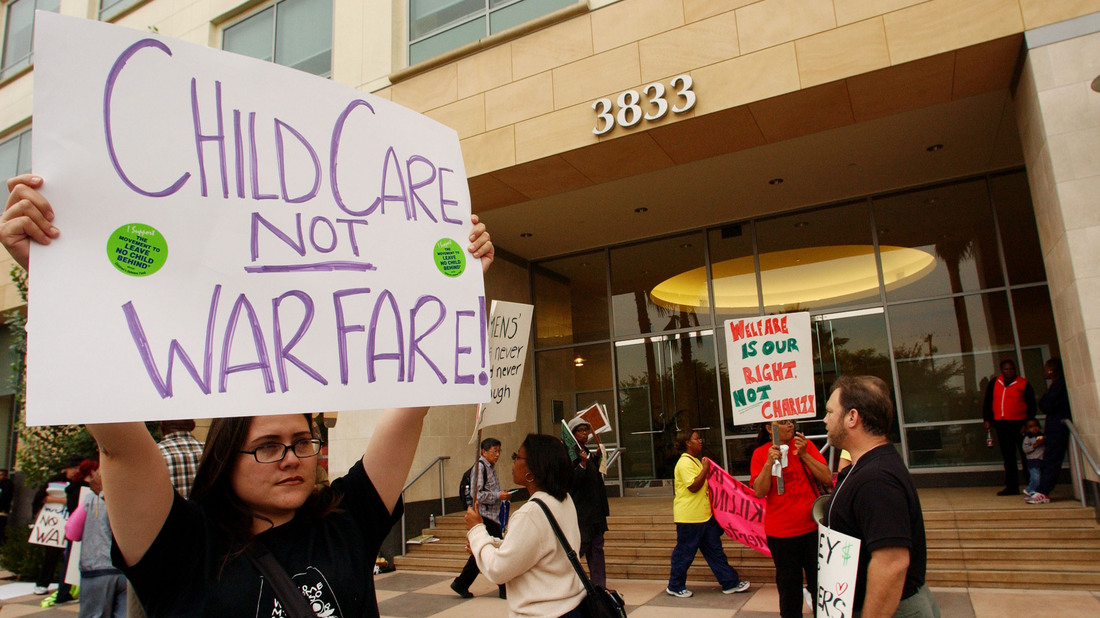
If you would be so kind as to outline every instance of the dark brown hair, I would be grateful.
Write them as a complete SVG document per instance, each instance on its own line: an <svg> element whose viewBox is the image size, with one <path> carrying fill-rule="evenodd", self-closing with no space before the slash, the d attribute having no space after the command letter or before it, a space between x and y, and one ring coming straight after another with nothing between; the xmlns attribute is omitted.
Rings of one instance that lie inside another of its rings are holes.
<svg viewBox="0 0 1100 618"><path fill-rule="evenodd" d="M191 493L191 499L202 505L212 520L229 534L234 542L242 548L248 545L254 537L252 526L254 515L250 508L237 496L232 487L231 478L240 457L254 417L214 418L210 427ZM335 510L339 501L339 496L329 489L314 490L297 512L297 517L310 518L319 518ZM312 435L317 435L312 421L308 414L302 414Z"/></svg>
<svg viewBox="0 0 1100 618"><path fill-rule="evenodd" d="M691 429L685 429L677 432L675 439L675 445L678 452L683 453L687 453L687 444L691 439L692 435L697 432Z"/></svg>
<svg viewBox="0 0 1100 618"><path fill-rule="evenodd" d="M840 391L839 402L845 412L854 409L858 412L864 427L872 435L885 436L891 428L894 417L894 407L889 394L889 388L882 379L874 376L850 376L844 375L837 378L832 387L831 392Z"/></svg>
<svg viewBox="0 0 1100 618"><path fill-rule="evenodd" d="M573 471L567 449L558 437L542 434L528 434L522 445L526 455L526 465L538 489L549 494L559 501L565 499L572 479Z"/></svg>

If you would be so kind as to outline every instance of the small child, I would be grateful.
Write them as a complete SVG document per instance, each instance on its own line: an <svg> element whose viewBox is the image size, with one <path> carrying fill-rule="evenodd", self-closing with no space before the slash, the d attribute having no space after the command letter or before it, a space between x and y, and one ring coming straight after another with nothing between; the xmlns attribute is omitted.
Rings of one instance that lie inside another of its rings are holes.
<svg viewBox="0 0 1100 618"><path fill-rule="evenodd" d="M1029 476L1029 483L1024 492L1025 496L1029 498L1037 492L1040 479L1040 469L1045 449L1044 442L1044 437L1041 432L1040 425L1036 419L1028 419L1025 424L1025 434L1022 447L1026 457Z"/></svg>

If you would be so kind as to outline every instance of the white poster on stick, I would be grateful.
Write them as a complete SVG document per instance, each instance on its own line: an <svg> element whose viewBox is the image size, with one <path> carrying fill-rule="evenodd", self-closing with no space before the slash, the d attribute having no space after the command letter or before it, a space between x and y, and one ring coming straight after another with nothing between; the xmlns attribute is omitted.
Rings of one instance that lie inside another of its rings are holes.
<svg viewBox="0 0 1100 618"><path fill-rule="evenodd" d="M49 547L64 548L66 540L64 530L69 514L64 503L46 502L39 512L31 531L28 541L33 544L43 545Z"/></svg>
<svg viewBox="0 0 1100 618"><path fill-rule="evenodd" d="M731 394L733 420L736 425L814 417L816 413L815 392L809 314L804 312L725 321L724 327Z"/></svg>
<svg viewBox="0 0 1100 618"><path fill-rule="evenodd" d="M468 253L471 205L456 132L392 102L324 79L270 63L100 22L39 12L36 17L33 170L46 180L41 192L53 205L61 235L48 247L33 247L28 332L28 424L51 424L229 416L483 402L490 399L486 310L480 264Z"/></svg>
<svg viewBox="0 0 1100 618"><path fill-rule="evenodd" d="M489 344L491 379L491 400L483 405L477 428L514 422L518 413L519 395L528 356L530 332L534 307L527 304L493 300L491 307L491 315L489 327Z"/></svg>

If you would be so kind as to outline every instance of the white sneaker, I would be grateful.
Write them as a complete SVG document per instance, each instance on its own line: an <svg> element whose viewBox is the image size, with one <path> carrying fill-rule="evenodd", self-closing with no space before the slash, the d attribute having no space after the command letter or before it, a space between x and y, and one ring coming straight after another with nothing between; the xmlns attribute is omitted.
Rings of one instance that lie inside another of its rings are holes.
<svg viewBox="0 0 1100 618"><path fill-rule="evenodd" d="M748 590L750 586L750 582L746 580L741 580L739 584L731 588L722 590L723 594L729 594L740 593L744 592Z"/></svg>
<svg viewBox="0 0 1100 618"><path fill-rule="evenodd" d="M43 595L47 594L48 590L47 587L37 586L35 586L33 590L33 594L38 595Z"/></svg>
<svg viewBox="0 0 1100 618"><path fill-rule="evenodd" d="M674 591L666 587L666 592L668 595L680 598L688 598L694 595L690 590L685 589L678 591Z"/></svg>

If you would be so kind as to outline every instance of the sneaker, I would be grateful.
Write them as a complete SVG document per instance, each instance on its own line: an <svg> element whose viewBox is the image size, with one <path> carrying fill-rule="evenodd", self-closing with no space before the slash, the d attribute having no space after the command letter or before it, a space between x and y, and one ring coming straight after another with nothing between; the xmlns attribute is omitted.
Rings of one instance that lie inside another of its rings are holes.
<svg viewBox="0 0 1100 618"><path fill-rule="evenodd" d="M457 582L453 581L450 585L450 588L463 599L468 599L473 597L473 594L468 591L470 590L465 590L458 587Z"/></svg>
<svg viewBox="0 0 1100 618"><path fill-rule="evenodd" d="M678 591L674 591L666 587L666 593L671 596L682 598L688 598L694 595L690 590L685 589Z"/></svg>
<svg viewBox="0 0 1100 618"><path fill-rule="evenodd" d="M45 595L48 591L48 587L39 586L35 586L33 590L33 594L38 595Z"/></svg>
<svg viewBox="0 0 1100 618"><path fill-rule="evenodd" d="M1049 497L1041 493L1035 493L1030 497L1025 500L1026 503L1031 504L1042 504L1049 503L1050 501Z"/></svg>
<svg viewBox="0 0 1100 618"><path fill-rule="evenodd" d="M56 604L57 592L55 592L47 596L41 601L40 606L43 608L47 608L52 607Z"/></svg>
<svg viewBox="0 0 1100 618"><path fill-rule="evenodd" d="M748 590L750 586L750 582L746 580L741 580L738 584L733 587L727 589L723 589L723 594L727 594L742 593Z"/></svg>
<svg viewBox="0 0 1100 618"><path fill-rule="evenodd" d="M1029 498L1035 494L1037 492L1032 492L1026 489L1024 489L1023 491L1022 489L1022 494L1026 497L1024 498Z"/></svg>

